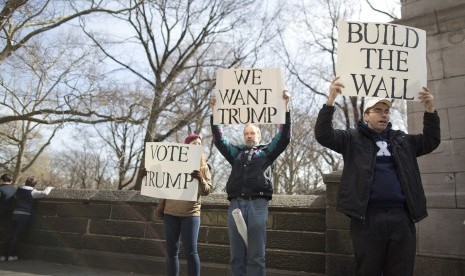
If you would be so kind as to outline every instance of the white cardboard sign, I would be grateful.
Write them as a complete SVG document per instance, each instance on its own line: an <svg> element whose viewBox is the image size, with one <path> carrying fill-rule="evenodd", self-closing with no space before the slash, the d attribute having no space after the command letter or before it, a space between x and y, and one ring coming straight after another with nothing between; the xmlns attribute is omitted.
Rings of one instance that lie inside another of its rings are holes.
<svg viewBox="0 0 465 276"><path fill-rule="evenodd" d="M146 179L141 188L141 195L158 198L180 200L193 201L197 201L198 184L198 180L191 176L192 170L199 170L202 151L202 147L198 145L194 145L175 143L167 143L147 142L145 149L145 164L147 172Z"/></svg>
<svg viewBox="0 0 465 276"><path fill-rule="evenodd" d="M418 94L427 83L426 50L426 31L406 26L387 23L361 22L351 22L343 21L339 23L337 73L345 87L343 94L348 96L369 97L409 100L417 100Z"/></svg>
<svg viewBox="0 0 465 276"><path fill-rule="evenodd" d="M286 108L283 96L284 85L281 72L279 68L249 68L247 69L220 69L217 71L216 84L216 104L213 112L214 124L244 124L248 123L263 124L284 124Z"/></svg>

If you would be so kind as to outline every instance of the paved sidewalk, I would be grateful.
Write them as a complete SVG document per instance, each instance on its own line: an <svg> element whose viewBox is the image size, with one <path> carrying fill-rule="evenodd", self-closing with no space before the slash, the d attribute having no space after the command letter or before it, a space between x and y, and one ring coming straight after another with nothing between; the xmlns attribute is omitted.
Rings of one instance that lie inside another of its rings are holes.
<svg viewBox="0 0 465 276"><path fill-rule="evenodd" d="M50 276L59 276L63 275L78 276L125 276L129 275L136 276L146 276L149 274L142 274L127 272L106 270L62 264L45 262L34 260L19 260L14 262L0 262L0 275L2 276L6 275L10 276L31 276L35 275Z"/></svg>
<svg viewBox="0 0 465 276"><path fill-rule="evenodd" d="M85 267L34 260L23 259L13 262L0 262L0 276L38 276L36 275L45 276L165 276L164 272L156 271L150 274L135 273L122 271L98 269L89 267ZM282 271L269 269L266 274L269 276L324 276L326 275L292 271ZM220 273L216 270L209 271L206 268L202 274L207 275L212 275L216 276L221 275L225 275L224 272ZM180 274L185 276L185 271Z"/></svg>

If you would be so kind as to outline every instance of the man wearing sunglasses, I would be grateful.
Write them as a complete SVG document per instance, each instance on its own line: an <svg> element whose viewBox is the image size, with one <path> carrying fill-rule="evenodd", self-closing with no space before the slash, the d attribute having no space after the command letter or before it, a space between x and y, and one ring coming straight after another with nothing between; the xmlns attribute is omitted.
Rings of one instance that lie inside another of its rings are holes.
<svg viewBox="0 0 465 276"><path fill-rule="evenodd" d="M366 101L362 120L358 122L357 129L341 130L332 128L333 115L335 111L334 102L345 86L335 78L331 83L327 102L320 110L315 127L315 137L320 144L343 155L344 163L337 203L337 210L351 217L350 230L355 258L355 275L409 276L413 275L416 246L416 234L415 223L427 216L426 199L416 158L429 153L436 149L440 143L440 121L433 104L433 96L426 87L420 92L418 98L425 109L422 134L408 134L391 128L390 117L391 100L378 98Z"/></svg>

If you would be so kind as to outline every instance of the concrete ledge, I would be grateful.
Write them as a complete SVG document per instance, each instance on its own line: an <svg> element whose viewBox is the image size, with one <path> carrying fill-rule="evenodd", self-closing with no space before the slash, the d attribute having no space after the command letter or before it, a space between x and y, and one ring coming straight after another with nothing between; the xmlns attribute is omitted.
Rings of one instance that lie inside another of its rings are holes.
<svg viewBox="0 0 465 276"><path fill-rule="evenodd" d="M74 205L69 205L73 202L81 202L81 205L90 205L94 208L105 208L102 206L98 206L98 203L126 204L131 203L131 205L139 203L143 206L150 205L156 205L159 199L140 195L140 191L135 191L95 190L84 190L62 189L53 189L48 197L40 200L52 204L57 201L66 201L68 205L73 207L71 211L69 208L60 211L63 212L81 212L85 217L90 213L85 213L89 209L79 208L80 203L74 203ZM324 208L326 204L325 195L295 195L291 196L285 195L273 195L273 198L270 202L270 208L278 207L281 208L309 209L316 208ZM229 205L226 194L212 194L202 198L202 206L208 209L217 208L224 208ZM98 212L105 212L109 210L101 210Z"/></svg>
<svg viewBox="0 0 465 276"><path fill-rule="evenodd" d="M452 276L461 276L465 275L465 260L442 258L434 258L423 256L416 256L415 267L414 275L429 276L443 275Z"/></svg>

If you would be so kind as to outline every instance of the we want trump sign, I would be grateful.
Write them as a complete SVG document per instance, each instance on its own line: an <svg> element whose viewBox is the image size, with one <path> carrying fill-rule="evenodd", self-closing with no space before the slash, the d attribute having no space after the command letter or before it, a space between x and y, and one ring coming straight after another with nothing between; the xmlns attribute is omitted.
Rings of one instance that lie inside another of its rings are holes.
<svg viewBox="0 0 465 276"><path fill-rule="evenodd" d="M417 95L427 83L426 52L426 34L424 30L396 24L364 22L348 22L344 21L339 23L337 73L345 87L343 94L348 96L371 97L410 100L416 100Z"/></svg>
<svg viewBox="0 0 465 276"><path fill-rule="evenodd" d="M213 112L214 124L244 124L248 123L265 124L284 124L286 107L283 97L284 86L280 70L277 68L253 68L249 69L221 69L217 71L216 84L216 104Z"/></svg>

